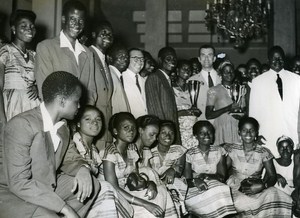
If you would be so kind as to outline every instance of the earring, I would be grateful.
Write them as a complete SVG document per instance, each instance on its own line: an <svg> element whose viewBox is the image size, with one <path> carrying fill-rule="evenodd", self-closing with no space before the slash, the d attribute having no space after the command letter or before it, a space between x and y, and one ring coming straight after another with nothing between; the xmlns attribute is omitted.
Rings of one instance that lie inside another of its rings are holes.
<svg viewBox="0 0 300 218"><path fill-rule="evenodd" d="M15 31L13 31L13 35L15 35Z"/></svg>

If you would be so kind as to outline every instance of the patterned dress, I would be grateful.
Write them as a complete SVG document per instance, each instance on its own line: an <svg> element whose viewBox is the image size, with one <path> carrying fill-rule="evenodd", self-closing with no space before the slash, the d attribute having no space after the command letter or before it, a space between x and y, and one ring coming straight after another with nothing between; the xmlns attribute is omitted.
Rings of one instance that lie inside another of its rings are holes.
<svg viewBox="0 0 300 218"><path fill-rule="evenodd" d="M264 190L260 193L252 195L246 195L239 191L240 183L246 178L252 177L253 178L261 178L262 173L263 169L263 162L270 160L274 157L269 150L263 146L257 145L255 149L251 152L246 155L243 149L242 145L233 144L225 147L228 152L228 154L232 161L232 174L227 181L227 183L232 189L234 202L236 209L239 213L239 217L259 217L263 218L268 217L291 217L292 201L291 197L285 193L279 190L274 187L270 187Z"/></svg>
<svg viewBox="0 0 300 218"><path fill-rule="evenodd" d="M101 189L91 209L88 213L87 218L96 218L101 217L110 218L114 218L118 217L123 218L128 218L133 217L133 209L124 197L116 191L112 185L108 182L103 179L99 178L98 179L101 185ZM81 156L85 158L92 168L92 172L96 177L98 173L98 169L102 163L102 160L99 154L95 145L92 145L92 149L89 149L84 143L80 134L78 132L73 135L73 142Z"/></svg>
<svg viewBox="0 0 300 218"><path fill-rule="evenodd" d="M216 218L223 217L230 214L235 214L236 212L231 195L230 187L216 180L208 180L204 180L208 186L208 190L203 191L199 191L197 187L193 187L188 189L185 203L188 210L192 213L200 216L206 218ZM197 178L198 175L202 173L213 174L217 173L217 165L223 155L226 155L226 151L222 147L218 146L210 146L210 149L208 155L202 154L201 150L197 147L190 148L186 155L186 161L191 164L192 169L193 173L193 178Z"/></svg>
<svg viewBox="0 0 300 218"><path fill-rule="evenodd" d="M163 161L160 157L157 147L154 147L151 151L153 156L150 160L150 164L153 169L161 176L165 171L171 167L175 169L178 167L176 165L179 158L186 153L187 149L180 145L171 145L168 152ZM177 213L180 214L180 209L183 214L186 213L186 210L184 202L187 190L187 186L184 178L175 178L174 183L172 184L167 184L167 188L172 191L172 190L176 191L176 196L172 195L173 199L173 200L176 204Z"/></svg>
<svg viewBox="0 0 300 218"><path fill-rule="evenodd" d="M157 185L158 194L157 194L156 198L152 200L148 200L145 196L147 190L137 191L131 191L126 187L126 183L128 175L133 171L137 171L136 167L136 163L140 158L135 144L130 144L127 149L127 161L126 163L117 149L115 144L113 143L107 147L104 156L104 160L112 162L115 164L115 170L118 181L119 186L131 194L135 196L151 202L160 206L165 212L165 217L172 218L177 218L178 216L176 212L175 207L170 196L167 191L164 185ZM134 217L137 218L154 218L155 216L143 207L135 205L132 205L134 212ZM143 171L143 169L139 169L139 172L143 172L147 173L149 171Z"/></svg>
<svg viewBox="0 0 300 218"><path fill-rule="evenodd" d="M214 123L213 123L216 130L215 135L215 140L214 144L219 145L225 143L236 143L240 142L240 140L238 134L238 120L234 118L228 113L225 113L220 116L216 118L215 117ZM213 87L208 90L207 95L207 102L206 106L214 106L214 110L218 110L227 106L233 103L230 96L230 89L226 89L223 85L219 84L219 85Z"/></svg>
<svg viewBox="0 0 300 218"><path fill-rule="evenodd" d="M196 121L197 121L197 117L192 115L190 116L180 116L178 117L180 132L181 136L182 146L183 146L188 149L189 148L197 145L198 141L197 140L193 135L192 128ZM190 95L188 91L184 91L179 87L173 87L176 102L178 111L183 110L190 109L191 107Z"/></svg>
<svg viewBox="0 0 300 218"><path fill-rule="evenodd" d="M35 107L41 103L38 99L34 100L29 100L28 87L35 83L35 79L33 70L34 66L34 61L35 51L28 50L29 59L27 63L24 58L18 50L11 44L7 44L0 49L0 62L5 66L4 73L4 85L3 89L4 107L6 116L8 121L14 116L22 112L26 111Z"/></svg>

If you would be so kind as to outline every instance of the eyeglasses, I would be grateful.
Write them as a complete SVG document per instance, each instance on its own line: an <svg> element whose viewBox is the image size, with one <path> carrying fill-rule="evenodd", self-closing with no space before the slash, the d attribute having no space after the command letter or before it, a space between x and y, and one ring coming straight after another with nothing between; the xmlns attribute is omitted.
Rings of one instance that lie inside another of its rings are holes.
<svg viewBox="0 0 300 218"><path fill-rule="evenodd" d="M141 61L139 62L144 62L145 59L142 57L132 56L134 57L129 57L132 59L136 62Z"/></svg>

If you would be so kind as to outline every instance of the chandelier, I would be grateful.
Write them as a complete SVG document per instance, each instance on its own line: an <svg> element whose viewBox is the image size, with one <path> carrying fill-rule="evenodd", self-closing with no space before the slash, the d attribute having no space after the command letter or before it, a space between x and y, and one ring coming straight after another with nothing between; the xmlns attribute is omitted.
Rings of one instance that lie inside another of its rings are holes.
<svg viewBox="0 0 300 218"><path fill-rule="evenodd" d="M211 0L206 3L206 13L205 22L208 29L211 33L215 33L215 26L218 34L224 38L228 38L235 43L234 47L238 48L243 47L245 43L251 39L257 39L263 37L267 32L268 22L270 14L270 0L215 0L212 4Z"/></svg>

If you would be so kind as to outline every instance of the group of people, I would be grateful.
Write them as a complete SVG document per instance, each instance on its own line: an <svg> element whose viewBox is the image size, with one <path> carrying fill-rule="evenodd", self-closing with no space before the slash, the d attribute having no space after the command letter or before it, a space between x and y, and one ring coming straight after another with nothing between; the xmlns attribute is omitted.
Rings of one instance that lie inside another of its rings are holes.
<svg viewBox="0 0 300 218"><path fill-rule="evenodd" d="M128 49L123 44L114 41L113 27L106 21L96 22L91 33L92 44L88 47L81 43L81 35L85 26L87 11L81 1L73 0L65 3L62 12L62 30L57 37L39 42L35 53L29 46L36 33L34 23L37 16L30 10L17 10L11 14L10 23L13 39L0 48L0 133L0 217L89 217L206 217L291 217L300 215L300 153L298 149L299 133L300 79L295 59L294 73L284 69L285 55L282 47L274 46L268 52L269 64L263 66L254 58L236 68L228 58L217 60L213 45L202 45L199 50L199 57L188 60L177 60L176 50L170 46L159 49L157 63L149 52L136 48ZM193 105L190 98L190 84L196 80L200 86L197 101ZM238 92L238 99L233 99L233 90Z"/></svg>

